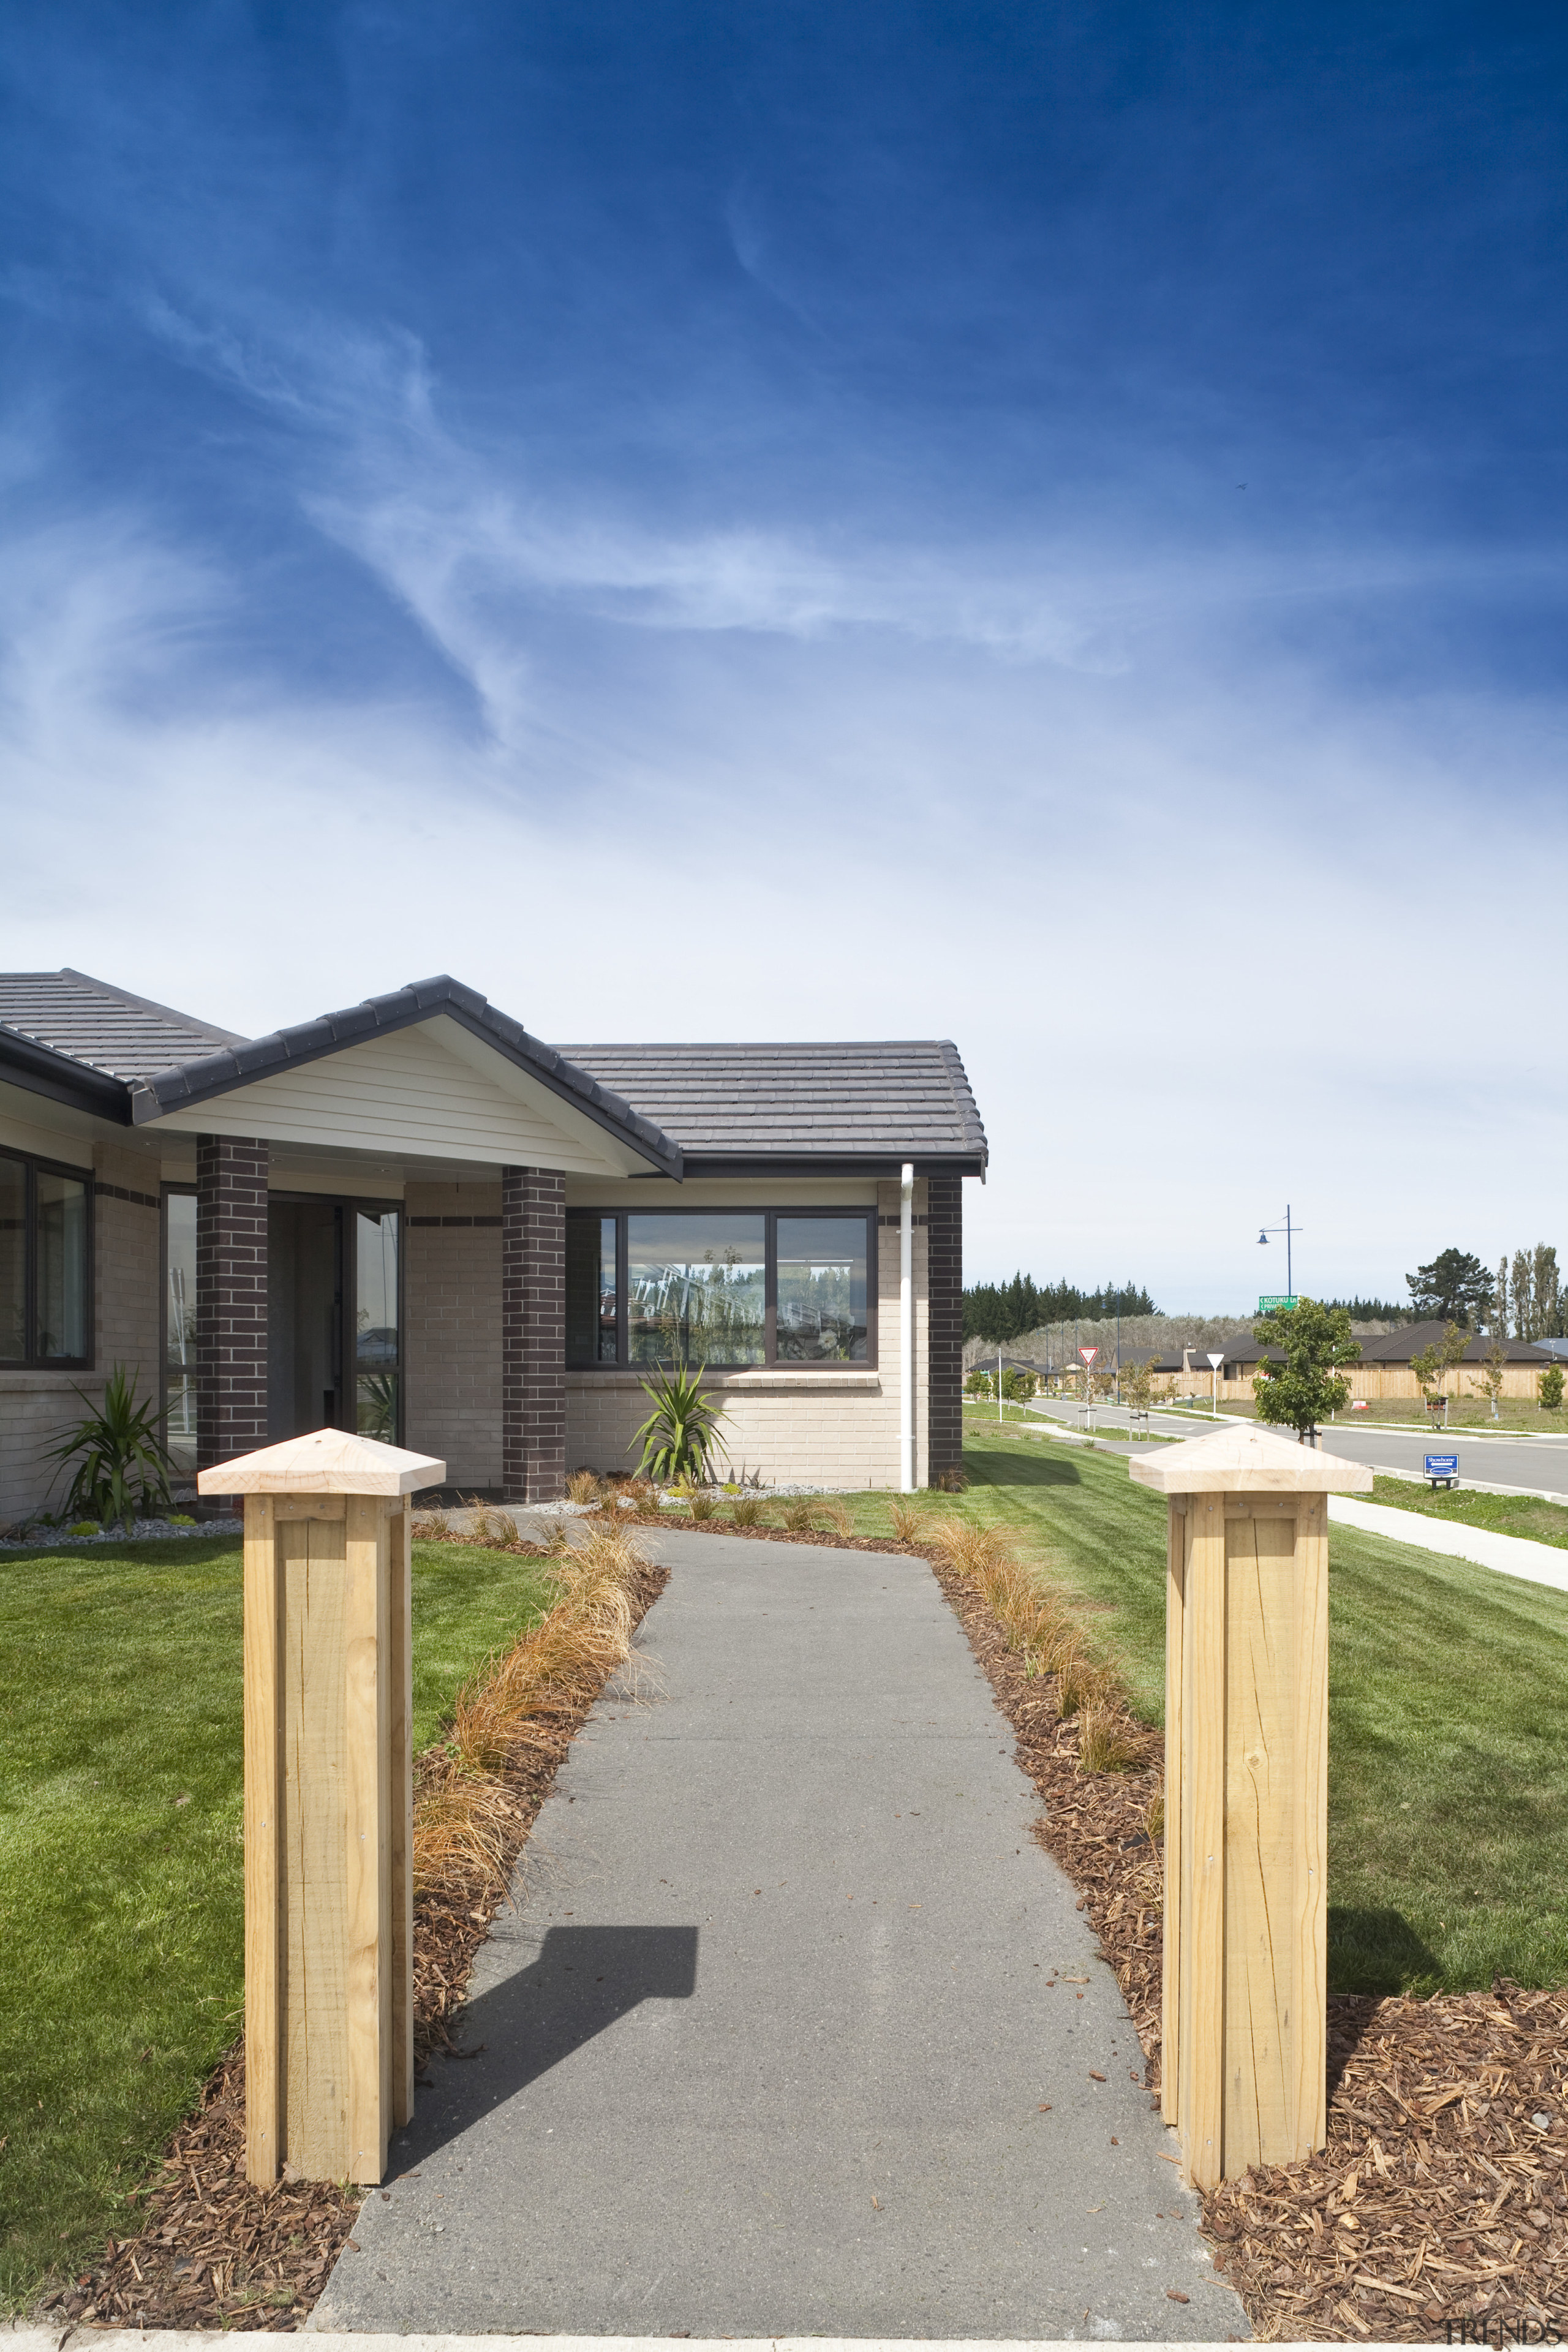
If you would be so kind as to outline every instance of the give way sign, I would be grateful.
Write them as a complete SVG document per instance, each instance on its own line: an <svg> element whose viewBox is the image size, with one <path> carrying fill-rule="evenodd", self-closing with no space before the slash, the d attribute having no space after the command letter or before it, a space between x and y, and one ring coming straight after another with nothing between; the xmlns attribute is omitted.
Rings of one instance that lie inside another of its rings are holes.
<svg viewBox="0 0 1568 2352"><path fill-rule="evenodd" d="M1078 1351L1086 1365L1090 1364L1098 1353L1098 1348L1094 1346L1080 1346Z"/></svg>

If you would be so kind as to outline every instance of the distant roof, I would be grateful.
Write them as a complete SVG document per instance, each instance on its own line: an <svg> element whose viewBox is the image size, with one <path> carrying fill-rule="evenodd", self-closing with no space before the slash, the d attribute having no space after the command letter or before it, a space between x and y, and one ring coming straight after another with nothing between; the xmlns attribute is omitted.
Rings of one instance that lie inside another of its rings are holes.
<svg viewBox="0 0 1568 2352"><path fill-rule="evenodd" d="M227 1032L68 968L55 972L0 974L0 1026L100 1073L128 1082L191 1058L195 1053L242 1042Z"/></svg>
<svg viewBox="0 0 1568 2352"><path fill-rule="evenodd" d="M805 1163L942 1160L981 1173L988 1157L985 1136L963 1064L952 1042L931 1040L850 1043L574 1045L560 1049L576 1065L627 1097L680 1143L689 1174L703 1172L701 1162L729 1164L758 1158Z"/></svg>
<svg viewBox="0 0 1568 2352"><path fill-rule="evenodd" d="M1441 1343L1447 1326L1440 1318L1409 1324L1379 1338L1369 1338L1361 1341L1363 1363L1407 1364L1415 1355ZM1548 1364L1552 1359L1548 1350L1531 1343L1511 1339L1493 1340L1492 1337L1471 1336L1460 1360L1473 1364L1485 1360L1496 1343L1508 1362Z"/></svg>

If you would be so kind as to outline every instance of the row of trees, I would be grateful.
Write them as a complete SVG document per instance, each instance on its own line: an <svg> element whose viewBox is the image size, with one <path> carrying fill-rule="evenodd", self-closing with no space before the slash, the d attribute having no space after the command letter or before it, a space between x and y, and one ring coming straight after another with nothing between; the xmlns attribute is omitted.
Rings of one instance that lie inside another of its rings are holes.
<svg viewBox="0 0 1568 2352"><path fill-rule="evenodd" d="M1136 1285L1106 1285L1094 1291L1084 1291L1066 1281L1037 1286L1032 1277L1017 1273L1008 1284L978 1286L963 1291L963 1336L1005 1345L1046 1325L1079 1318L1089 1319L1118 1316L1153 1315L1159 1311L1147 1290Z"/></svg>
<svg viewBox="0 0 1568 2352"><path fill-rule="evenodd" d="M1495 1336L1531 1341L1564 1335L1564 1306L1555 1246L1542 1244L1502 1256L1494 1277L1478 1256L1452 1246L1406 1277L1415 1316L1456 1324L1468 1330L1485 1321Z"/></svg>

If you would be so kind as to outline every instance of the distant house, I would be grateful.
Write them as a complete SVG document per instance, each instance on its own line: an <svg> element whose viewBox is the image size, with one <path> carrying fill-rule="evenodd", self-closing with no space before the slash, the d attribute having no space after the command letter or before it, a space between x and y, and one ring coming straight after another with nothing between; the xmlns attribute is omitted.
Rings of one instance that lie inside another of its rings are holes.
<svg viewBox="0 0 1568 2352"><path fill-rule="evenodd" d="M651 1368L677 1358L705 1364L732 1459L773 1480L865 1487L932 1484L961 1454L962 1185L986 1167L986 1141L957 1051L947 1042L548 1045L456 980L440 976L268 1036L247 1041L75 971L0 975L0 1517L37 1508L50 1483L47 1450L120 1362L166 1408L170 1448L184 1471L329 1424L444 1457L451 1482L514 1500L555 1501L570 1468L633 1469ZM901 1252L908 1248L910 1341L901 1329Z"/></svg>
<svg viewBox="0 0 1568 2352"><path fill-rule="evenodd" d="M1363 1340L1362 1364L1350 1372L1353 1396L1373 1401L1418 1398L1421 1392L1411 1366L1412 1358L1442 1340L1447 1326L1440 1318L1405 1325L1382 1337ZM1445 1381L1445 1391L1454 1399L1479 1393L1481 1368L1496 1344L1504 1358L1502 1396L1534 1401L1540 1377L1554 1361L1552 1351L1532 1343L1477 1336L1469 1340L1458 1368Z"/></svg>

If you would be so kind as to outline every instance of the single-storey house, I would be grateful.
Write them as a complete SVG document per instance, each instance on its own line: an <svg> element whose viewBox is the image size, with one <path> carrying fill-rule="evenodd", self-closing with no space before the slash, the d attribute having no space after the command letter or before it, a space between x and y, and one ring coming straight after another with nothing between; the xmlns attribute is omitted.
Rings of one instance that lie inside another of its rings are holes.
<svg viewBox="0 0 1568 2352"><path fill-rule="evenodd" d="M1370 1400L1418 1400L1422 1391L1411 1368L1413 1357L1441 1344L1447 1326L1440 1318L1403 1325L1384 1335L1362 1339L1362 1363L1348 1370L1352 1396ZM1468 1339L1458 1366L1447 1372L1441 1390L1455 1400L1482 1395L1481 1374L1495 1345L1503 1357L1502 1397L1535 1401L1541 1373L1551 1369L1554 1360L1551 1351L1533 1343L1477 1335Z"/></svg>
<svg viewBox="0 0 1568 2352"><path fill-rule="evenodd" d="M0 1519L38 1507L50 1480L44 1451L120 1362L166 1408L170 1450L187 1471L325 1424L360 1430L444 1458L452 1486L527 1502L559 1499L568 1470L635 1468L634 1429L650 1409L641 1384L660 1361L705 1362L731 1463L766 1480L843 1487L929 1486L961 1457L963 1180L985 1173L986 1140L957 1050L949 1042L548 1045L453 978L437 977L268 1036L247 1041L79 972L0 975Z"/></svg>

